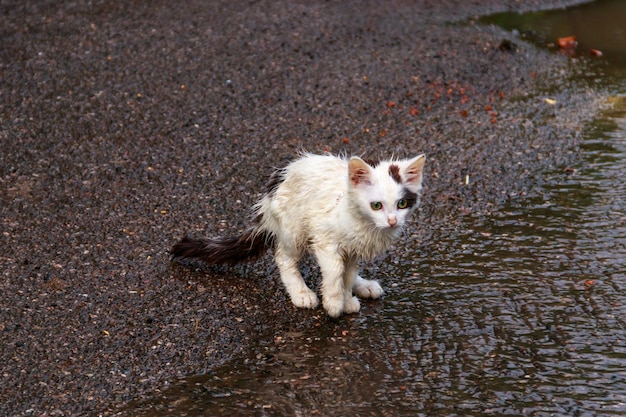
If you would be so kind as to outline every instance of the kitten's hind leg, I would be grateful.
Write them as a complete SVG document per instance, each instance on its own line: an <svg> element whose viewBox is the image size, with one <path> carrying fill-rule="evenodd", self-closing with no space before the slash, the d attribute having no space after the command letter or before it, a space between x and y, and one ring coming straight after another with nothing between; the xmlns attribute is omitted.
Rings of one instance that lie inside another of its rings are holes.
<svg viewBox="0 0 626 417"><path fill-rule="evenodd" d="M380 298L383 294L383 289L377 281L373 280L368 280L361 277L357 275L352 288L357 295L362 298L368 298L375 299Z"/></svg>
<svg viewBox="0 0 626 417"><path fill-rule="evenodd" d="M281 279L294 305L301 308L308 308L313 309L317 307L319 303L317 295L307 286L300 273L298 266L299 254L295 251L290 251L278 244L275 254L275 260L280 272Z"/></svg>

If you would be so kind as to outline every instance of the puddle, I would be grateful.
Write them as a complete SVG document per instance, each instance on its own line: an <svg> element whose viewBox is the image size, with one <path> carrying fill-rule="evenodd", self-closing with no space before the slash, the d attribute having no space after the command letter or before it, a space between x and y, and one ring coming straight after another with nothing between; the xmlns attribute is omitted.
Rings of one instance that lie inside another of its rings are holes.
<svg viewBox="0 0 626 417"><path fill-rule="evenodd" d="M626 78L626 27L624 23L626 18L626 2L619 0L599 0L565 10L553 10L534 12L522 14L516 13L503 13L481 18L479 22L483 24L496 24L516 34L521 38L555 51L559 50L558 39L564 37L575 36L578 44L575 50L570 51L574 56L592 59L595 64L595 70L589 76L596 77L600 83L607 77ZM592 50L601 51L602 57L592 57ZM614 81L608 80L609 84Z"/></svg>
<svg viewBox="0 0 626 417"><path fill-rule="evenodd" d="M251 354L165 390L159 396L133 405L133 415L326 416L526 415L539 416L623 415L626 410L626 190L626 105L589 127L583 146L585 157L578 167L559 167L545 176L539 197L514 199L491 215L469 215L416 248L414 260L387 261L370 272L383 280L388 292L383 302L365 303L361 315L321 323L317 328L298 333L282 333L256 347ZM545 12L516 16L523 25L505 24L503 16L491 17L510 30L543 32L547 38L576 34L583 49L591 47L605 51L601 65L607 67L625 58L626 34L605 36L611 44L583 34L608 28L608 21L626 22L626 3L606 1L568 11ZM614 94L625 94L626 83L612 77ZM595 15L597 8L608 8L604 17Z"/></svg>

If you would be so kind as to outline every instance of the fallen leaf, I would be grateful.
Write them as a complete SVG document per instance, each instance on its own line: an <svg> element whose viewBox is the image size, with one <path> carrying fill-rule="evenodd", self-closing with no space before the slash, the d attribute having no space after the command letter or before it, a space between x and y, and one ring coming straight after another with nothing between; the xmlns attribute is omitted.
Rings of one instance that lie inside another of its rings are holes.
<svg viewBox="0 0 626 417"><path fill-rule="evenodd" d="M577 44L576 37L574 36L569 36L565 37L562 37L558 38L558 44L561 49L572 49L576 48Z"/></svg>
<svg viewBox="0 0 626 417"><path fill-rule="evenodd" d="M602 57L603 54L602 51L595 49L590 49L590 55L594 57Z"/></svg>

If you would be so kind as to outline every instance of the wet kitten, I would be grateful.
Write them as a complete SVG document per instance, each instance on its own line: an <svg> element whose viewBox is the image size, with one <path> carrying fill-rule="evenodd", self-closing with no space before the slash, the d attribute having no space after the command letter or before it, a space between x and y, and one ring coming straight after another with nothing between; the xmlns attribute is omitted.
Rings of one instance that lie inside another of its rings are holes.
<svg viewBox="0 0 626 417"><path fill-rule="evenodd" d="M360 303L353 293L364 298L380 298L384 292L377 281L364 279L357 274L357 262L361 259L370 259L384 252L400 234L407 220L419 204L425 158L423 154L409 160L385 161L375 164L354 156L348 160L334 156L306 154L273 175L268 192L255 207L255 224L240 236L231 238L195 239L186 237L172 247L171 254L176 258L198 258L209 264L235 264L261 255L267 247L272 247L282 280L294 305L305 308L317 308L319 298L305 283L298 269L298 261L306 250L311 251L319 264L322 275L321 293L324 308L330 316L337 317L343 313L357 313L360 309Z"/></svg>

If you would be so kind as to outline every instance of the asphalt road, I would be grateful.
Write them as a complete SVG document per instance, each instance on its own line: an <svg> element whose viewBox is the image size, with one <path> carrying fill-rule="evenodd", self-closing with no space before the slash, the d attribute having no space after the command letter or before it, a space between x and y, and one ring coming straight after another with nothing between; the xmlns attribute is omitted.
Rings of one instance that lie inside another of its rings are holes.
<svg viewBox="0 0 626 417"><path fill-rule="evenodd" d="M297 329L327 320L322 311L297 311L287 300L269 255L256 264L228 269L206 269L170 264L168 250L185 232L202 236L241 231L272 170L293 159L300 150L380 157L428 154L423 206L412 227L425 240L438 225L473 211L493 210L510 196L531 193L541 170L575 160L581 126L594 112L595 93L574 88L567 81L574 65L567 58L536 49L497 28L474 25L471 18L491 12L520 9L517 1L306 2L170 1L129 2L81 1L3 1L0 5L0 223L0 415L111 415L126 403L150 394L178 378L209 371L280 329ZM527 9L568 3L536 1L523 5ZM557 104L544 101L548 94Z"/></svg>

